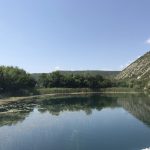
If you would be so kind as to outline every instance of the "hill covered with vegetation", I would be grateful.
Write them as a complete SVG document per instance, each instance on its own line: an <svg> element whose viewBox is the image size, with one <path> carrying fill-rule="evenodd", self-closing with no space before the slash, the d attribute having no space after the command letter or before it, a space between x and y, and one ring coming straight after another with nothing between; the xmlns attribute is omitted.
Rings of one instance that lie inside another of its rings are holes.
<svg viewBox="0 0 150 150"><path fill-rule="evenodd" d="M30 74L25 71L25 70L14 67L4 66L0 66L0 92L3 93L7 92L6 93L10 92L14 93L20 91L31 91L36 93L39 89L54 88L69 88L71 89L76 88L81 89L85 88L92 89L98 89L116 87L124 87L136 89L150 89L150 52L147 52L146 54L141 57L131 64L121 72L117 71L97 71L99 70L91 71L90 70L84 71L57 71L49 73L42 73Z"/></svg>
<svg viewBox="0 0 150 150"><path fill-rule="evenodd" d="M70 71L60 70L59 72L63 75L85 75L83 76L87 75L94 76L99 75L103 76L103 77L108 79L112 79L121 72L119 71L109 71L95 70L86 70L82 71L84 70L78 71ZM36 80L40 79L38 78L43 74L41 73L34 73L30 75ZM46 73L44 74L48 74L50 73Z"/></svg>
<svg viewBox="0 0 150 150"><path fill-rule="evenodd" d="M82 75L89 75L93 76L100 75L106 78L114 78L118 73L119 75L120 71L109 71L95 70L88 70L84 71L61 71L59 72L65 75L65 74L68 75L66 74L70 75L68 74Z"/></svg>

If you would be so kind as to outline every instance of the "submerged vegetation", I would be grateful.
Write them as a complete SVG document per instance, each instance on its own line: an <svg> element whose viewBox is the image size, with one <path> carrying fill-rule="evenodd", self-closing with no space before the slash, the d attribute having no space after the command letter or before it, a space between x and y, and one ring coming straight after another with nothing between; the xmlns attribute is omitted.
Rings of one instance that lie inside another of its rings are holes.
<svg viewBox="0 0 150 150"><path fill-rule="evenodd" d="M149 117L150 109L150 104L149 97L143 94L106 94L100 94L102 95L94 94L88 94L86 95L63 95L51 96L37 97L29 99L24 99L20 101L12 102L11 102L6 105L1 105L0 108L0 126L6 125L10 125L15 124L19 121L20 122L24 120L35 108L42 113L47 112L48 112L52 115L59 115L63 112L68 111L74 112L75 111L83 111L88 115L92 114L92 111L96 109L96 110L100 111L105 108L111 108L122 107L128 111L141 121L148 125L150 125L150 115Z"/></svg>

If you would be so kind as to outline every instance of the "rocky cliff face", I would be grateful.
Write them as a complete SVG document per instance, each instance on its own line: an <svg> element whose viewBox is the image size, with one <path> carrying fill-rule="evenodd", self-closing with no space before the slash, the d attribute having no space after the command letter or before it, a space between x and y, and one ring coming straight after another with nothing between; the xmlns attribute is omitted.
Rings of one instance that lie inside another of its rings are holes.
<svg viewBox="0 0 150 150"><path fill-rule="evenodd" d="M148 87L146 86L150 86L150 81L149 83L150 77L150 52L147 52L146 54L141 57L131 64L115 77L117 78L115 79L120 80L132 80L144 82L144 84L147 84L144 86Z"/></svg>

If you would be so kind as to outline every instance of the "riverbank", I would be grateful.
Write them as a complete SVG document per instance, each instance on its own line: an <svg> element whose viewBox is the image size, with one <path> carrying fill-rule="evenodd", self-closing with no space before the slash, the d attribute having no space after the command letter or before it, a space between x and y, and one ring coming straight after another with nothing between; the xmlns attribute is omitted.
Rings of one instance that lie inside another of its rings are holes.
<svg viewBox="0 0 150 150"><path fill-rule="evenodd" d="M111 92L112 94L112 92L115 93L119 93L117 92L121 93L119 92L123 93L128 92L126 93L135 92L144 92L141 90L139 90L131 88L126 88L114 87L112 88L104 88L98 89L82 88L41 88L36 90L39 95L46 94L62 93L81 93L94 92L92 93L97 92L104 93L108 92L107 93Z"/></svg>
<svg viewBox="0 0 150 150"><path fill-rule="evenodd" d="M36 89L36 94L31 92L29 96L19 96L1 97L0 100L0 105L11 104L9 103L17 102L25 100L38 99L45 98L50 96L54 96L69 95L78 95L95 94L113 94L117 93L124 94L128 93L132 94L143 93L143 91L139 90L137 90L129 88L114 88L98 89L94 90L86 88L47 88L43 89Z"/></svg>

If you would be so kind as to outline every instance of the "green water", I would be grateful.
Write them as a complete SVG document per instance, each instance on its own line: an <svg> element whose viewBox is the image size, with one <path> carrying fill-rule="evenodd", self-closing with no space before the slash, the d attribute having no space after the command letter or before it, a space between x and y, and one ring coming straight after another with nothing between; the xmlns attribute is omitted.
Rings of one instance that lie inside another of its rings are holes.
<svg viewBox="0 0 150 150"><path fill-rule="evenodd" d="M34 99L30 101L28 100L22 101L22 103L18 102L4 106L0 106L0 150L139 150L150 147L150 98L144 95L137 95L125 94L123 95L97 95L75 96L61 96L53 98Z"/></svg>

